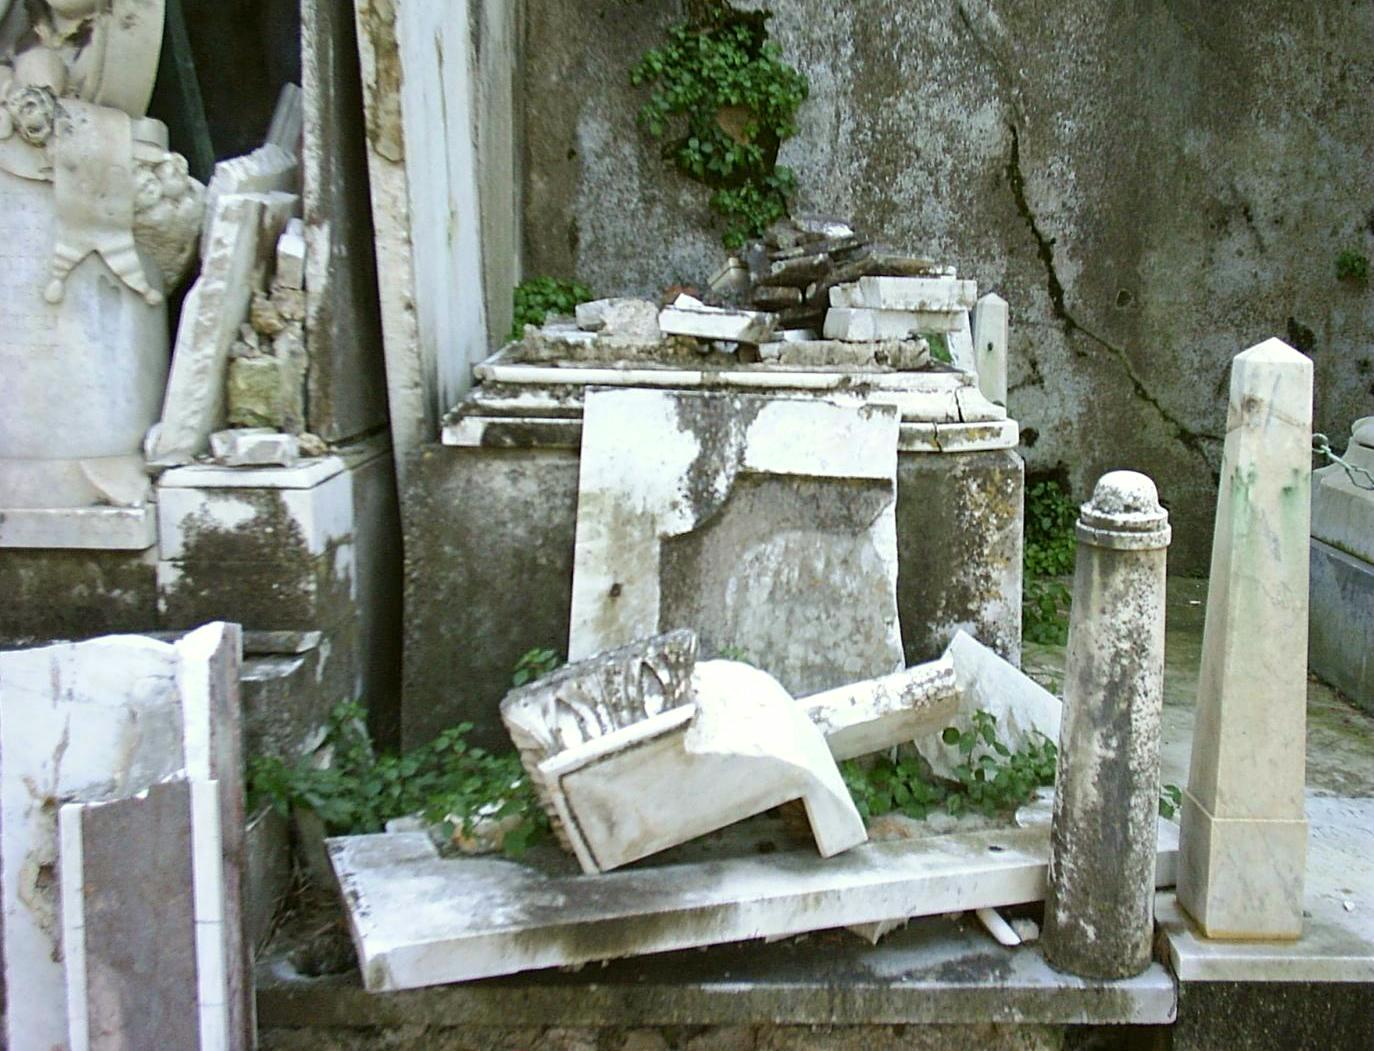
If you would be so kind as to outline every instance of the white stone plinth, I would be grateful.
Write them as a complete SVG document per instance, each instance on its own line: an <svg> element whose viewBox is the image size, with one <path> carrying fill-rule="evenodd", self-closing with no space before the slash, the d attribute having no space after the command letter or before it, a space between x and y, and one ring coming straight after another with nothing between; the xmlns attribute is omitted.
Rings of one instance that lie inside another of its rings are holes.
<svg viewBox="0 0 1374 1051"><path fill-rule="evenodd" d="M1275 338L1239 354L1233 361L1227 431L1220 482L1189 784L1183 798L1179 901L1208 938L1293 938L1301 936L1307 822L1304 816L1312 391L1312 361Z"/></svg>

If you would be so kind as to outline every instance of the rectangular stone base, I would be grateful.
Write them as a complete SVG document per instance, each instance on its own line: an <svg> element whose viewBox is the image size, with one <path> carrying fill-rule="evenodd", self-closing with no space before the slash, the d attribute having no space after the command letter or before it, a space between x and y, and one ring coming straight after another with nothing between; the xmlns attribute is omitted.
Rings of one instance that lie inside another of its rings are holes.
<svg viewBox="0 0 1374 1051"><path fill-rule="evenodd" d="M143 551L157 543L157 527L153 507L146 505L141 507L92 507L0 509L0 547L13 548Z"/></svg>
<svg viewBox="0 0 1374 1051"><path fill-rule="evenodd" d="M1185 789L1182 801L1178 901L1207 938L1230 940L1292 940L1300 937L1303 929L1303 895L1308 829L1307 820L1224 819L1215 817Z"/></svg>
<svg viewBox="0 0 1374 1051"><path fill-rule="evenodd" d="M1314 673L1342 691L1358 706L1374 714L1374 566L1313 537L1310 552L1309 667Z"/></svg>

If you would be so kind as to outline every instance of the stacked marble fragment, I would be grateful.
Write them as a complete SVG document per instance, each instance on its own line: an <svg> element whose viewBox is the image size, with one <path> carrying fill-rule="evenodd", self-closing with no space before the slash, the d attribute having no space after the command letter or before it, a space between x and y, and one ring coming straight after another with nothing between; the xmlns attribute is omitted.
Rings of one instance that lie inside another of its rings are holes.
<svg viewBox="0 0 1374 1051"><path fill-rule="evenodd" d="M824 334L827 339L864 343L922 338L931 344L934 357L972 369L973 361L971 329L968 312L976 303L976 282L956 278L951 271L937 276L863 276L856 281L832 286L828 292L830 305L824 321Z"/></svg>

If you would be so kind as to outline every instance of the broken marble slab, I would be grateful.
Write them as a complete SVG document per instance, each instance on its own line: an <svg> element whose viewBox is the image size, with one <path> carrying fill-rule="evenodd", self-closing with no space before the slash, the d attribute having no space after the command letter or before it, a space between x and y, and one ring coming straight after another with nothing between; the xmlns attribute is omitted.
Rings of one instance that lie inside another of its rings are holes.
<svg viewBox="0 0 1374 1051"><path fill-rule="evenodd" d="M676 627L694 628L710 654L734 647L750 654L796 696L894 672L905 666L896 607L895 481L898 409L839 398L786 397L623 388L588 392L584 411L569 650L573 661Z"/></svg>
<svg viewBox="0 0 1374 1051"><path fill-rule="evenodd" d="M872 680L856 683L799 699L798 703L821 731L836 761L880 751L944 729L957 712L959 703L954 662L948 654L938 659Z"/></svg>
<svg viewBox="0 0 1374 1051"><path fill-rule="evenodd" d="M293 466L300 455L298 439L293 435L279 433L269 428L244 428L215 432L210 437L211 454L216 462L225 466Z"/></svg>
<svg viewBox="0 0 1374 1051"><path fill-rule="evenodd" d="M582 868L589 873L609 871L796 799L803 802L820 855L829 858L867 840L864 825L819 729L774 678L757 668L735 661L707 661L694 668L692 704L655 714L557 753L539 765L539 787L547 791Z"/></svg>
<svg viewBox="0 0 1374 1051"><path fill-rule="evenodd" d="M535 848L521 861L488 858L442 858L427 833L358 836L328 840L330 859L340 885L365 988L373 992L393 991L671 950L793 935L818 930L1037 901L1045 896L1049 840L1048 810L1030 825L860 845L836 857L819 860L812 851L787 849L760 855L757 834L744 824L730 844L695 844L667 862L596 875L574 873L561 853ZM1156 884L1172 886L1177 854L1177 827L1161 820Z"/></svg>
<svg viewBox="0 0 1374 1051"><path fill-rule="evenodd" d="M298 218L290 218L277 242L275 269L273 279L274 286L295 290L305 290L306 249L305 229L302 220Z"/></svg>
<svg viewBox="0 0 1374 1051"><path fill-rule="evenodd" d="M855 342L893 341L910 339L923 334L954 332L959 327L959 315L954 313L893 311L856 307L832 307L826 312L823 330L825 338Z"/></svg>
<svg viewBox="0 0 1374 1051"><path fill-rule="evenodd" d="M925 368L930 362L930 348L928 342L920 338L884 341L873 343L856 343L833 339L821 339L803 329L804 336L797 338L788 338L789 333L784 331L782 340L759 345L760 361L778 364L810 367L847 366L857 368L885 368L914 371Z"/></svg>
<svg viewBox="0 0 1374 1051"><path fill-rule="evenodd" d="M953 663L958 701L957 709L944 724L963 731L972 728L972 714L983 710L995 717L998 737L1014 752L1042 738L1056 744L1059 740L1062 702L1018 669L965 631L959 630L947 648L943 657ZM937 777L958 781L955 770L964 760L957 746L944 744L939 731L915 739L916 747Z"/></svg>
<svg viewBox="0 0 1374 1051"><path fill-rule="evenodd" d="M765 343L772 339L777 327L777 315L758 311L732 310L708 306L693 297L683 294L658 314L658 326L664 334L688 336L704 340L754 344Z"/></svg>
<svg viewBox="0 0 1374 1051"><path fill-rule="evenodd" d="M662 335L658 322L659 310L651 301L631 298L608 298L576 305L576 321L579 329L596 333L599 340L611 343L626 342L633 344L653 344L661 341Z"/></svg>
<svg viewBox="0 0 1374 1051"><path fill-rule="evenodd" d="M876 310L910 312L959 312L974 308L976 301L976 282L949 277L862 276L855 283L836 286L830 290L830 305L844 307L862 307Z"/></svg>

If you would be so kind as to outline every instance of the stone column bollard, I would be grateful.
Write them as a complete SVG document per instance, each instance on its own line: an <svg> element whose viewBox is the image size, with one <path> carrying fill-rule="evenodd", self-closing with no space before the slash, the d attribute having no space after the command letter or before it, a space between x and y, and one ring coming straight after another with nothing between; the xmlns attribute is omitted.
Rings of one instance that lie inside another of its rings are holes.
<svg viewBox="0 0 1374 1051"><path fill-rule="evenodd" d="M1171 536L1167 512L1159 505L1154 482L1138 472L1118 471L1103 475L1080 516L1053 821L1043 942L1046 958L1055 968L1085 977L1112 979L1140 974L1151 960L1159 788L1159 753L1163 695L1164 615L1166 552Z"/></svg>
<svg viewBox="0 0 1374 1051"><path fill-rule="evenodd" d="M1210 939L1296 939L1301 935L1307 832L1304 810L1313 368L1311 360L1275 338L1235 356L1232 367L1229 408L1217 506L1189 782L1182 803L1177 900Z"/></svg>

